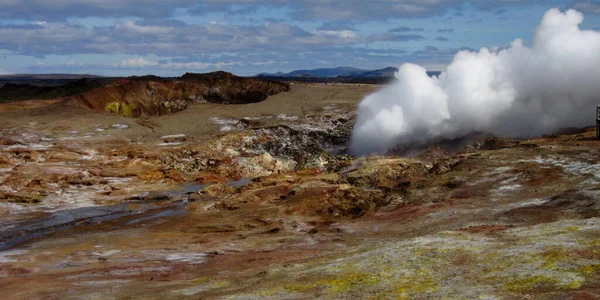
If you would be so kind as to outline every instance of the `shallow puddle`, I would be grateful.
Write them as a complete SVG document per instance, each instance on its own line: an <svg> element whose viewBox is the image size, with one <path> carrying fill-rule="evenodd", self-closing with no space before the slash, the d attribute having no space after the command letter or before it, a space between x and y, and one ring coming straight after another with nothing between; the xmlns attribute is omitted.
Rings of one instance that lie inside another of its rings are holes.
<svg viewBox="0 0 600 300"><path fill-rule="evenodd" d="M126 225L139 223L158 218L164 218L185 213L185 202L153 201L155 202L133 202L107 206L100 206L80 208L58 211L45 218L33 219L15 222L10 229L0 232L0 250L5 250L31 240L44 237L55 232L80 226L92 225L115 220L121 218L139 215L140 217L129 221ZM152 211L161 211L149 216L147 213Z"/></svg>
<svg viewBox="0 0 600 300"><path fill-rule="evenodd" d="M228 182L228 185L234 187L238 188L243 187L248 185L253 182L252 181L250 178L242 178L236 181L232 181Z"/></svg>
<svg viewBox="0 0 600 300"><path fill-rule="evenodd" d="M80 226L93 225L128 217L137 216L126 220L124 226L133 225L165 218L186 214L187 195L192 194L210 185L210 184L189 183L181 185L179 189L164 191L149 192L144 198L137 201L105 206L94 206L70 209L53 212L48 216L40 218L30 219L2 224L6 230L0 232L0 251L9 249L31 240L45 237L56 232ZM249 184L253 181L247 177L242 179L228 182L228 185L239 188Z"/></svg>

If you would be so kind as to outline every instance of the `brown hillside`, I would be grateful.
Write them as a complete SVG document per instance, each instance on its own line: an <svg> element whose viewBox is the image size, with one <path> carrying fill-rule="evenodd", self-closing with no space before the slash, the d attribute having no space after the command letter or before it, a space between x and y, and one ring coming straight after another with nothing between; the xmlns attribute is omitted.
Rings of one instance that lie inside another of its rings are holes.
<svg viewBox="0 0 600 300"><path fill-rule="evenodd" d="M270 96L289 91L289 85L282 83L259 79L239 77L225 72L214 72L205 74L197 74L187 73L178 79L170 80L157 77L135 77L118 80L112 83L91 91L70 97L64 100L62 104L84 107L97 110L102 110L129 117L154 116L177 112L185 109L189 103L202 103L206 102L224 104L243 104L261 102Z"/></svg>

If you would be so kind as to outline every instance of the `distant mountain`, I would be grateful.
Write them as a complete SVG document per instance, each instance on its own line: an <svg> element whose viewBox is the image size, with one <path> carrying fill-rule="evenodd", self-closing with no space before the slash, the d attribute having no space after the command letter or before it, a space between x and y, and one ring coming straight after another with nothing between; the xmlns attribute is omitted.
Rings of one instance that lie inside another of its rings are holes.
<svg viewBox="0 0 600 300"><path fill-rule="evenodd" d="M287 73L278 72L276 73L262 73L257 75L257 77L312 77L323 78L346 77L353 77L363 73L368 72L368 70L359 69L350 67L338 67L336 68L325 68L306 70L297 70Z"/></svg>
<svg viewBox="0 0 600 300"><path fill-rule="evenodd" d="M0 75L0 88L2 88L8 84L26 84L39 87L45 87L60 86L75 80L88 79L91 81L109 81L108 77L86 74L11 74L7 75ZM37 92L35 87L30 87L24 86L18 87L9 85L6 90L0 92L0 99L2 95L6 95L9 90L11 94L17 90L22 89L24 90L17 92L17 94L24 95L30 92L37 94L44 93L40 88ZM76 90L80 87L74 89ZM74 85L78 86L78 84Z"/></svg>
<svg viewBox="0 0 600 300"><path fill-rule="evenodd" d="M398 69L394 67L387 67L387 68L376 70L369 71L359 74L358 78L359 77L380 77L389 78L393 77L395 73Z"/></svg>
<svg viewBox="0 0 600 300"><path fill-rule="evenodd" d="M357 79L364 78L393 78L398 69L395 67L387 67L382 69L372 70L367 70L348 67L340 67L336 68L328 68L305 70L297 70L287 73L280 72L274 73L262 73L255 76L257 77L280 78L353 78ZM436 71L429 71L426 73L430 76L437 76L442 72Z"/></svg>

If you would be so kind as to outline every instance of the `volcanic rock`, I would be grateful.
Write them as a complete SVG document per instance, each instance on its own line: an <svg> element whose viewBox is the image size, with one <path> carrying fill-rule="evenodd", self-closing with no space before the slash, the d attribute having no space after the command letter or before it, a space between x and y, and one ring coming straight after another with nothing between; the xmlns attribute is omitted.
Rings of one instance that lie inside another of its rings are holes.
<svg viewBox="0 0 600 300"><path fill-rule="evenodd" d="M354 219L360 217L381 207L389 203L389 197L385 196L381 190L374 190L358 188L348 185L332 185L317 181L313 181L296 186L288 195L286 202L290 205L289 212L299 212L306 215L313 216L317 216Z"/></svg>
<svg viewBox="0 0 600 300"><path fill-rule="evenodd" d="M386 186L390 183L399 182L403 182L412 178L424 175L428 170L426 165L420 161L403 158L386 158L375 157L367 159L358 169L347 174L347 179L350 184L360 187L379 187Z"/></svg>
<svg viewBox="0 0 600 300"><path fill-rule="evenodd" d="M26 192L23 192L19 193L15 193L4 195L0 195L0 201L4 201L12 203L29 204L37 204L41 202L42 202L46 195L41 194L33 192L28 193Z"/></svg>
<svg viewBox="0 0 600 300"><path fill-rule="evenodd" d="M515 142L510 140L499 138L492 137L485 140L484 145L483 143L482 149L489 150L496 150L508 148L515 145L517 143Z"/></svg>
<svg viewBox="0 0 600 300"><path fill-rule="evenodd" d="M289 85L282 83L250 78L239 77L225 72L214 72L205 74L197 74L187 73L183 76L175 80L169 80L156 77L135 77L119 80L94 90L67 98L59 105L69 105L90 108L128 117L153 116L163 115L184 110L189 103L201 103L206 102L224 104L244 104L264 101L269 96L289 91Z"/></svg>

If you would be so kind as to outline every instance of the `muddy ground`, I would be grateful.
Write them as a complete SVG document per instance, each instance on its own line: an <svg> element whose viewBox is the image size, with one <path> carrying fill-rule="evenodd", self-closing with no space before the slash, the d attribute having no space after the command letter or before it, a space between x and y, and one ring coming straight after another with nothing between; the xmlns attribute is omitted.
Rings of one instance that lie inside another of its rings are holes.
<svg viewBox="0 0 600 300"><path fill-rule="evenodd" d="M233 106L194 104L185 111L168 116L135 119L53 105L36 108L32 105L4 109L0 123L0 287L4 299L470 299L598 299L600 286L600 144L592 128L528 140L490 138L470 139L452 152L441 144L412 153L412 157L390 156L355 158L344 154L358 101L377 86L334 85L294 85L291 91L255 104Z"/></svg>

